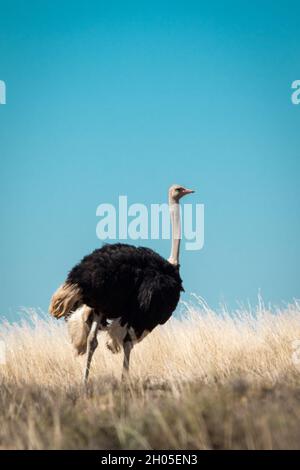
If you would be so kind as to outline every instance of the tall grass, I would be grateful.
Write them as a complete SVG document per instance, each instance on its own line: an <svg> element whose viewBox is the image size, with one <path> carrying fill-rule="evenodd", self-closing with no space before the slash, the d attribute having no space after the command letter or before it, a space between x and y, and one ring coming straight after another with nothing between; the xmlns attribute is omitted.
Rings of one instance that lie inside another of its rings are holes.
<svg viewBox="0 0 300 470"><path fill-rule="evenodd" d="M81 382L83 359L75 356L68 339L65 323L29 310L20 323L1 322L0 339L6 344L6 363L0 366L1 387L0 394L0 448L204 448L300 448L299 406L300 390L300 367L297 363L296 340L300 340L300 305L296 302L280 309L268 309L261 301L255 310L243 308L233 313L225 310L216 313L198 298L194 304L185 304L181 319L173 318L165 325L155 330L133 349L131 361L131 383L124 387L120 382L122 355L113 355L105 346L105 333L99 333L99 346L93 359L88 394L82 389Z"/></svg>

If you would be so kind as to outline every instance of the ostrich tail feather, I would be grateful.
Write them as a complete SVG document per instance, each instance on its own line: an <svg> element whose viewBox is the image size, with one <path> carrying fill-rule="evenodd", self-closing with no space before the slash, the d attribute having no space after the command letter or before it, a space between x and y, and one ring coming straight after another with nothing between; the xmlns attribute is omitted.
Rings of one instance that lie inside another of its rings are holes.
<svg viewBox="0 0 300 470"><path fill-rule="evenodd" d="M87 347L87 340L89 332L91 327L91 323L89 320L93 310L85 305L84 305L70 315L67 322L68 332L71 339L72 344L76 351L78 355L85 354Z"/></svg>
<svg viewBox="0 0 300 470"><path fill-rule="evenodd" d="M60 318L64 316L68 316L72 311L77 309L82 304L81 291L79 287L75 284L71 284L66 282L62 285L61 285L53 295L50 303L49 310L50 314L56 318Z"/></svg>

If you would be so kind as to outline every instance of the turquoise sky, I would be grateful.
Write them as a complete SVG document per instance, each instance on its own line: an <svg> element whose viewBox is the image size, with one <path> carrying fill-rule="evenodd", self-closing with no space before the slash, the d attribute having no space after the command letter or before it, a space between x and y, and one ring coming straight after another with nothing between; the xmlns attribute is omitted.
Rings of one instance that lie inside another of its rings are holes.
<svg viewBox="0 0 300 470"><path fill-rule="evenodd" d="M205 247L199 252L183 252L181 259L186 299L191 291L203 296L214 308L221 300L233 308L238 300L255 302L259 288L265 300L277 303L299 297L300 259L299 185L300 167L300 107L291 103L291 83L300 77L300 3L295 1L194 1L7 1L0 0L0 77L7 85L7 105L0 105L0 174L1 194L0 271L0 314L13 318L22 306L47 308L51 294L64 279L69 269L83 256L101 244L96 235L96 207L102 202L116 203L120 194L126 194L130 203L165 202L168 185L177 182L197 190L188 202L205 203ZM169 256L169 241L142 241L165 256Z"/></svg>

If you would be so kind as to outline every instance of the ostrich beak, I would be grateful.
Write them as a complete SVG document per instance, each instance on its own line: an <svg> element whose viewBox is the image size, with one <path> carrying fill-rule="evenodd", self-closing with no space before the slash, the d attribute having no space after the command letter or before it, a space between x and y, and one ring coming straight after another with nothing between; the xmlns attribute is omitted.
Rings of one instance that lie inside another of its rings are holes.
<svg viewBox="0 0 300 470"><path fill-rule="evenodd" d="M184 195L191 194L195 192L195 191L190 189L184 188L182 192L183 194Z"/></svg>

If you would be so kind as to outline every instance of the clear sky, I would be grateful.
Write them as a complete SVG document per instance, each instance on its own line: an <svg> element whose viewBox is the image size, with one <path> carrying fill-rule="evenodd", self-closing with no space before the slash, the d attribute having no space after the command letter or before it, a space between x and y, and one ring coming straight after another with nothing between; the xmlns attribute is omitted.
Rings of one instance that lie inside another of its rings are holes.
<svg viewBox="0 0 300 470"><path fill-rule="evenodd" d="M259 288L265 300L277 303L300 297L300 259L299 185L300 167L300 107L291 103L291 83L300 77L300 5L298 1L124 1L29 1L0 0L0 79L7 83L7 104L0 106L0 174L1 194L0 271L0 314L13 318L22 306L47 308L51 294L64 279L69 269L83 256L101 244L96 235L96 207L102 202L116 203L119 194L126 194L130 203L165 202L168 185L176 182L197 190L188 202L205 203L205 247L199 252L182 252L181 263L186 295L193 291L203 297L215 308L221 300L233 308L238 300L255 302ZM169 253L169 241L142 241L167 257Z"/></svg>

